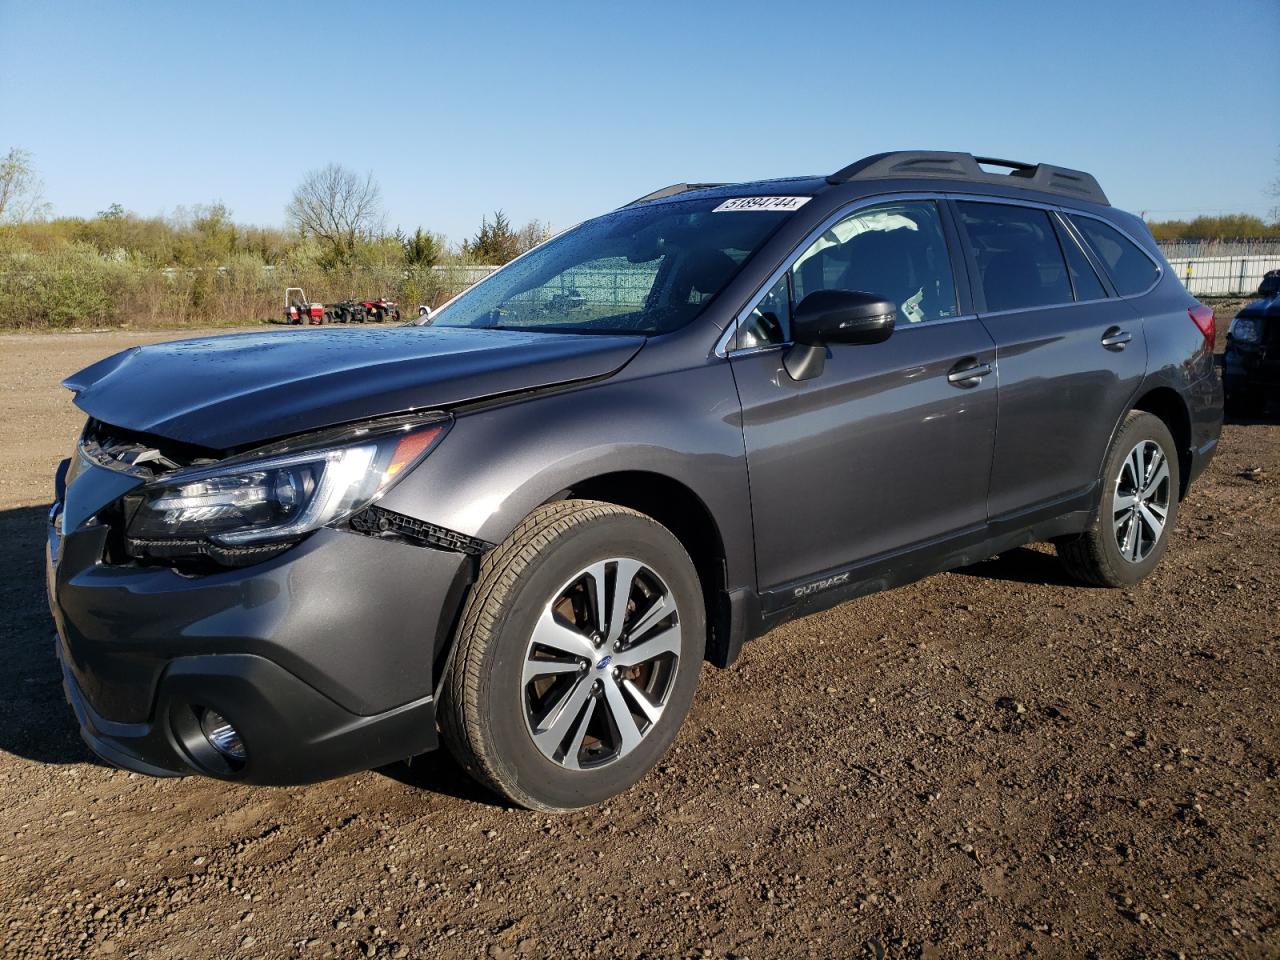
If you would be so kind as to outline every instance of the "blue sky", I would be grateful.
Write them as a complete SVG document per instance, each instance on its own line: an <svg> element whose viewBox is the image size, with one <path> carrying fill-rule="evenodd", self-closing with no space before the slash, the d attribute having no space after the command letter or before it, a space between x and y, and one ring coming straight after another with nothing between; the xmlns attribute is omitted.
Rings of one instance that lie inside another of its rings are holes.
<svg viewBox="0 0 1280 960"><path fill-rule="evenodd" d="M1263 214L1275 204L1266 188L1280 173L1280 6L1273 0L1034 3L803 2L563 3L220 2L203 4L0 0L0 152L15 144L31 151L56 214L87 215L116 202L145 215L221 199L243 223L280 224L290 192L307 170L334 161L372 172L382 187L389 226L426 227L459 239L473 232L485 212L501 206L516 223L536 217L560 228L672 181L742 179L829 172L865 154L897 148L955 149L1084 168L1096 174L1116 205L1156 217L1236 210Z"/></svg>

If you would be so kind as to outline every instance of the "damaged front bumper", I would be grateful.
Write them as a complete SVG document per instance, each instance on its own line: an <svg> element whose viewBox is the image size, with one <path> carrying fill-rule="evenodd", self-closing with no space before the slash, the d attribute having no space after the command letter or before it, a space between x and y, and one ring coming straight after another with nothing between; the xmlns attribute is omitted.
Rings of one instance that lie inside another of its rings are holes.
<svg viewBox="0 0 1280 960"><path fill-rule="evenodd" d="M46 578L65 690L89 746L107 762L151 776L199 774L252 783L277 784L311 782L402 759L435 748L435 682L454 619L474 573L475 555L345 530L322 528L282 554L252 566L191 575L164 566L104 562L109 531L92 514L123 491L119 473L85 464L50 512L46 549ZM201 714L212 709L236 727L247 751L238 764L214 752L199 727Z"/></svg>

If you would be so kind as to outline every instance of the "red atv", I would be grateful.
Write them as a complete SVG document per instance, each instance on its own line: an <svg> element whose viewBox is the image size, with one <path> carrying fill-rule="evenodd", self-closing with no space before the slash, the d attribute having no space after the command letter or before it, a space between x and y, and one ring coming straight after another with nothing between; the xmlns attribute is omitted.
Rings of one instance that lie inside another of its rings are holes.
<svg viewBox="0 0 1280 960"><path fill-rule="evenodd" d="M325 317L325 305L321 303L313 303L306 300L304 291L300 288L288 288L285 293L285 303L284 318L286 323L296 325L305 323L316 324L323 324Z"/></svg>
<svg viewBox="0 0 1280 960"><path fill-rule="evenodd" d="M400 315L398 304L385 298L373 300L349 300L338 303L328 304L307 301L303 288L287 288L285 296L285 307L284 316L286 323L297 325L305 323L313 324L334 323L399 321Z"/></svg>
<svg viewBox="0 0 1280 960"><path fill-rule="evenodd" d="M384 297L376 300L357 301L364 307L367 317L376 322L390 321L397 322L401 319L398 303L389 300Z"/></svg>

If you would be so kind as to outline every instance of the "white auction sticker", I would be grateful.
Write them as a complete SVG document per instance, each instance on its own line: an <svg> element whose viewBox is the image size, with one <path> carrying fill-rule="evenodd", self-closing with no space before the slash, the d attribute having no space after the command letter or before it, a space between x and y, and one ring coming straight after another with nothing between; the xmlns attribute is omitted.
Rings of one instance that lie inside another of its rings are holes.
<svg viewBox="0 0 1280 960"><path fill-rule="evenodd" d="M798 209L812 198L805 196L760 196L754 197L735 198L726 200L716 207L712 212L758 211L786 211Z"/></svg>

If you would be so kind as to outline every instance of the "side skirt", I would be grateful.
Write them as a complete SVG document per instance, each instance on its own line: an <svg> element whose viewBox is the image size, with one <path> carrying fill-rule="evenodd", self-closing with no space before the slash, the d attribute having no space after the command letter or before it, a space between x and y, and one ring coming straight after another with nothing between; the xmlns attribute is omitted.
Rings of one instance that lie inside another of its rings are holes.
<svg viewBox="0 0 1280 960"><path fill-rule="evenodd" d="M907 584L936 573L967 566L1027 544L1085 532L1096 506L1097 483L1083 491L1055 502L932 541L828 571L760 593L744 589L730 591L726 596L733 613L726 660L731 663L745 640L755 638L783 624L867 595Z"/></svg>

